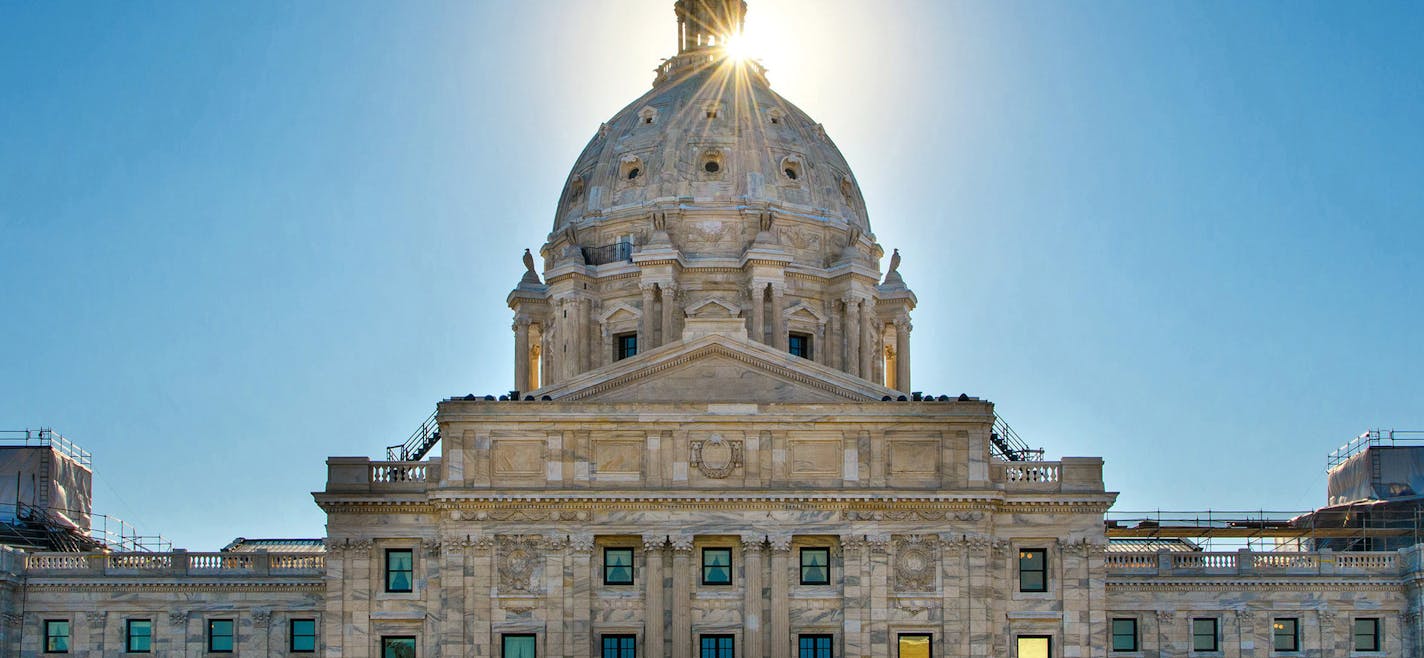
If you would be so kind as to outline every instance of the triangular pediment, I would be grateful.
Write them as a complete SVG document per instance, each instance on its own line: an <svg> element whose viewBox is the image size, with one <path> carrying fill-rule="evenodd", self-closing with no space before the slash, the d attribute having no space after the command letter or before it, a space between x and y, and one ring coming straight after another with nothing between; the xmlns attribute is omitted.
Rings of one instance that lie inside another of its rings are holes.
<svg viewBox="0 0 1424 658"><path fill-rule="evenodd" d="M548 395L555 400L611 402L667 402L820 403L880 400L894 391L840 371L780 351L766 345L727 335L713 334L686 341L679 341L586 373L534 392L540 396Z"/></svg>

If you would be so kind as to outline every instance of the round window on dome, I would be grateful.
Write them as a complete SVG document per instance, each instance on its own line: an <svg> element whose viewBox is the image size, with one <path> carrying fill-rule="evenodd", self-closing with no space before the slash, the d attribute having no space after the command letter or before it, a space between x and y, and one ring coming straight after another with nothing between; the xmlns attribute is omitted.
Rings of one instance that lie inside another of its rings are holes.
<svg viewBox="0 0 1424 658"><path fill-rule="evenodd" d="M788 167L783 172L786 177L791 180L798 180L798 175L795 169Z"/></svg>
<svg viewBox="0 0 1424 658"><path fill-rule="evenodd" d="M637 178L641 173L641 169L635 166L629 169L627 175L627 180L633 180Z"/></svg>
<svg viewBox="0 0 1424 658"><path fill-rule="evenodd" d="M715 160L709 160L704 164L703 168L705 172L710 173L718 173L721 168L720 164Z"/></svg>
<svg viewBox="0 0 1424 658"><path fill-rule="evenodd" d="M783 176L790 181L799 181L802 176L802 169L803 165L799 156L794 155L783 158L780 164Z"/></svg>

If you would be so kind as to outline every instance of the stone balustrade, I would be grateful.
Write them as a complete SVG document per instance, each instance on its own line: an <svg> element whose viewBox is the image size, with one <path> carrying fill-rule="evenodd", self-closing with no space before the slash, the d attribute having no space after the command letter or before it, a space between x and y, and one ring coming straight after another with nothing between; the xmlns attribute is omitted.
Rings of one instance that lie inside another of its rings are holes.
<svg viewBox="0 0 1424 658"><path fill-rule="evenodd" d="M220 553L177 550L167 553L29 553L24 556L25 575L42 577L145 576L209 576L232 577L269 576L321 576L325 568L325 555L317 553Z"/></svg>
<svg viewBox="0 0 1424 658"><path fill-rule="evenodd" d="M1105 560L1108 574L1171 576L1251 575L1396 576L1402 574L1402 564L1398 552L1256 552L1245 549L1233 552L1155 552L1108 553Z"/></svg>
<svg viewBox="0 0 1424 658"><path fill-rule="evenodd" d="M1102 460L1098 458L1065 457L1060 461L1029 461L1013 462L993 461L993 480L1009 492L1102 492Z"/></svg>
<svg viewBox="0 0 1424 658"><path fill-rule="evenodd" d="M429 486L439 482L441 475L441 458L433 458L421 461L373 461L366 457L332 457L327 459L328 469L327 491L356 493L409 491L422 492Z"/></svg>

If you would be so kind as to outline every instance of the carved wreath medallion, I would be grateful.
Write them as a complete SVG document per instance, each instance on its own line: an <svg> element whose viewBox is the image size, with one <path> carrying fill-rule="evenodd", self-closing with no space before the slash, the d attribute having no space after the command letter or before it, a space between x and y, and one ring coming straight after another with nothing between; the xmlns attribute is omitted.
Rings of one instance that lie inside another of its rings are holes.
<svg viewBox="0 0 1424 658"><path fill-rule="evenodd" d="M897 590L919 592L935 590L935 566L934 543L911 540L896 541L895 552L895 570Z"/></svg>
<svg viewBox="0 0 1424 658"><path fill-rule="evenodd" d="M499 573L501 590L506 591L527 592L531 591L531 583L534 571L541 557L537 540L518 538L501 538L499 544L500 564Z"/></svg>
<svg viewBox="0 0 1424 658"><path fill-rule="evenodd" d="M742 464L743 454L743 442L739 440L725 440L718 434L712 434L709 439L690 441L691 463L706 477L714 479L726 479Z"/></svg>

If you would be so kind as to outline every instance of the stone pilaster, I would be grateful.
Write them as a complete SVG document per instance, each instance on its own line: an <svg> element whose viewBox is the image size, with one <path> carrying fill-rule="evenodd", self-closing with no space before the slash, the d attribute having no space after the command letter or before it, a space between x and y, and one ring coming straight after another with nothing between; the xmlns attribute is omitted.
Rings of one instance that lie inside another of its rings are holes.
<svg viewBox="0 0 1424 658"><path fill-rule="evenodd" d="M642 302L639 331L637 339L638 343L638 352L645 352L654 346L654 337L655 333L653 324L656 320L655 303L656 283L641 283L640 287Z"/></svg>
<svg viewBox="0 0 1424 658"><path fill-rule="evenodd" d="M843 631L844 655L848 657L858 657L868 655L869 647L865 638L867 628L864 616L868 591L866 584L864 564L866 557L866 543L863 535L853 534L840 535L843 558Z"/></svg>
<svg viewBox="0 0 1424 658"><path fill-rule="evenodd" d="M750 327L749 335L752 341L765 343L765 307L765 293L767 284L763 282L758 282L751 285L749 292L751 307Z"/></svg>
<svg viewBox="0 0 1424 658"><path fill-rule="evenodd" d="M765 545L765 536L757 533L742 534L741 543L745 576L743 616L744 642L743 658L761 658L765 655L766 633L762 620L764 604L762 579L763 575L763 549Z"/></svg>
<svg viewBox="0 0 1424 658"><path fill-rule="evenodd" d="M784 352L789 349L787 328L785 315L784 290L784 285L771 284L771 307L773 330L773 339L767 343Z"/></svg>
<svg viewBox="0 0 1424 658"><path fill-rule="evenodd" d="M439 632L438 640L440 656L460 656L465 642L464 624L465 620L465 571L466 549L462 544L463 537L447 535L442 537L437 551L439 567L440 581L438 596L441 606L441 614L438 622Z"/></svg>
<svg viewBox="0 0 1424 658"><path fill-rule="evenodd" d="M494 601L491 595L494 584L494 538L487 535L472 535L466 545L467 555L465 573L466 620L469 642L465 656L493 656L495 651L491 630L492 626Z"/></svg>
<svg viewBox="0 0 1424 658"><path fill-rule="evenodd" d="M644 656L665 656L666 648L664 641L664 618L666 607L664 600L664 547L666 543L666 535L650 533L642 536L646 567L644 576L645 602Z"/></svg>
<svg viewBox="0 0 1424 658"><path fill-rule="evenodd" d="M846 357L844 370L852 375L861 376L861 331L863 323L861 311L862 303L858 298L848 296L843 299L844 321L843 325L845 335L843 349Z"/></svg>
<svg viewBox="0 0 1424 658"><path fill-rule="evenodd" d="M890 639L885 630L889 617L889 559L890 535L885 533L876 533L867 536L869 571L868 575L870 594L869 599L869 626L874 630L870 635L869 655L875 658L890 658Z"/></svg>
<svg viewBox="0 0 1424 658"><path fill-rule="evenodd" d="M789 614L789 561L791 534L773 535L768 538L771 551L770 613L769 634L772 644L769 658L789 658L791 646L789 628L790 621Z"/></svg>
<svg viewBox="0 0 1424 658"><path fill-rule="evenodd" d="M907 394L911 392L910 353L910 333L913 327L908 319L902 318L894 321L896 333L895 358L895 379L896 389Z"/></svg>
<svg viewBox="0 0 1424 658"><path fill-rule="evenodd" d="M577 534L569 537L569 560L566 566L566 578L569 582L566 592L565 631L565 646L563 655L572 658L587 658L592 648L591 631L594 536L590 534Z"/></svg>
<svg viewBox="0 0 1424 658"><path fill-rule="evenodd" d="M514 358L515 362L514 390L527 391L532 390L530 372L530 355L529 334L531 323L529 317L516 317L512 326L515 336Z"/></svg>
<svg viewBox="0 0 1424 658"><path fill-rule="evenodd" d="M544 555L544 603L547 619L544 642L546 647L564 649L565 621L567 617L565 606L565 565L567 561L567 542L562 536L550 536L543 540L540 547Z"/></svg>
<svg viewBox="0 0 1424 658"><path fill-rule="evenodd" d="M660 324L661 334L660 344L667 344L678 339L676 323L676 314L677 306L675 285L671 283L659 284L661 303L661 320Z"/></svg>
<svg viewBox="0 0 1424 658"><path fill-rule="evenodd" d="M672 656L691 656L691 591L693 539L691 535L678 535L671 538L673 553L673 579L671 607L672 613Z"/></svg>

